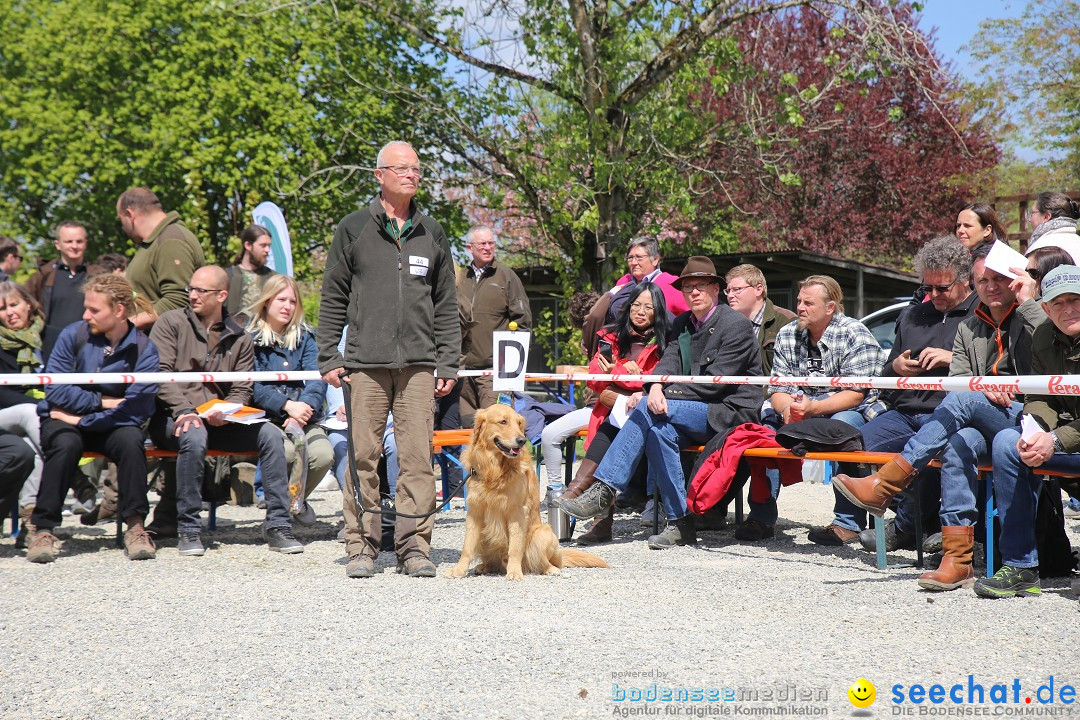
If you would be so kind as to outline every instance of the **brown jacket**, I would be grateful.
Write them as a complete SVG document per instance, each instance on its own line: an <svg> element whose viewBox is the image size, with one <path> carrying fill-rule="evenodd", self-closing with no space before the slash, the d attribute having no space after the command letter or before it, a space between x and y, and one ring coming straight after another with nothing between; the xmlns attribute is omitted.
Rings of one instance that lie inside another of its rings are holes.
<svg viewBox="0 0 1080 720"><path fill-rule="evenodd" d="M510 268L494 261L483 269L478 281L472 264L458 271L457 286L457 298L462 326L461 367L469 369L491 369L493 365L493 332L507 330L511 321L517 322L519 330L525 331L530 329L532 319L530 305L521 281Z"/></svg>
<svg viewBox="0 0 1080 720"><path fill-rule="evenodd" d="M160 316L151 330L150 337L158 350L161 372L175 372L254 371L253 339L227 313L222 322L212 326L209 338L199 319L189 307L168 311ZM253 386L251 382L208 382L204 383L161 383L157 398L159 409L174 418L194 411L198 405L214 398L244 404L251 404Z"/></svg>
<svg viewBox="0 0 1080 720"><path fill-rule="evenodd" d="M55 282L55 274L59 260L53 260L40 267L38 271L27 280L25 287L31 296L35 298L42 307L43 311L47 312L51 290ZM100 265L84 263L86 278L105 271Z"/></svg>

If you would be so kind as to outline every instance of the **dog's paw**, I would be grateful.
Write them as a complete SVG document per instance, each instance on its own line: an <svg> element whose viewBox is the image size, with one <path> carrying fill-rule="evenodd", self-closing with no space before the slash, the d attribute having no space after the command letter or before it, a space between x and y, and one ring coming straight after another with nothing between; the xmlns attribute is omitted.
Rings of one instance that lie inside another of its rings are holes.
<svg viewBox="0 0 1080 720"><path fill-rule="evenodd" d="M518 581L522 580L524 576L521 570L517 569L518 570L507 570L506 576L507 580Z"/></svg>
<svg viewBox="0 0 1080 720"><path fill-rule="evenodd" d="M466 576L468 569L467 567L463 568L456 565L446 572L445 576L449 578L462 578Z"/></svg>
<svg viewBox="0 0 1080 720"><path fill-rule="evenodd" d="M561 573L561 569L555 566L550 566L544 573L545 575L550 576L559 576Z"/></svg>

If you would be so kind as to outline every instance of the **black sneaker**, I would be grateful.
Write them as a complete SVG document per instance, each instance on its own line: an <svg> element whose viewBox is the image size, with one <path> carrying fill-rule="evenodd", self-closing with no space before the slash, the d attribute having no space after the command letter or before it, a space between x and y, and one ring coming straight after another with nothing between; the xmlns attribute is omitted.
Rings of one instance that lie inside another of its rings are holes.
<svg viewBox="0 0 1080 720"><path fill-rule="evenodd" d="M180 535L178 546L178 551L181 556L203 556L206 552L201 540L199 533L193 532L185 532Z"/></svg>
<svg viewBox="0 0 1080 720"><path fill-rule="evenodd" d="M913 531L897 530L895 519L891 519L886 522L884 529L885 541L885 548L887 552L892 552L898 549L915 549L915 535ZM859 541L863 548L870 552L876 552L877 546L876 528L869 527L859 532Z"/></svg>
<svg viewBox="0 0 1080 720"><path fill-rule="evenodd" d="M606 515L611 507L617 492L610 486L597 479L580 497L569 499L564 497L559 499L559 505L566 512L577 519L586 520Z"/></svg>
<svg viewBox="0 0 1080 720"><path fill-rule="evenodd" d="M753 519L748 519L736 527L734 534L736 540L756 542L774 537L774 526L770 526Z"/></svg>
<svg viewBox="0 0 1080 720"><path fill-rule="evenodd" d="M1041 589L1038 567L1030 568L1019 568L1007 565L1003 565L992 578L981 578L974 584L974 591L979 597L992 598L1035 596L1041 594Z"/></svg>
<svg viewBox="0 0 1080 720"><path fill-rule="evenodd" d="M263 534L264 538L268 544L270 551L287 554L303 553L304 547L294 536L290 527L275 527L266 529Z"/></svg>

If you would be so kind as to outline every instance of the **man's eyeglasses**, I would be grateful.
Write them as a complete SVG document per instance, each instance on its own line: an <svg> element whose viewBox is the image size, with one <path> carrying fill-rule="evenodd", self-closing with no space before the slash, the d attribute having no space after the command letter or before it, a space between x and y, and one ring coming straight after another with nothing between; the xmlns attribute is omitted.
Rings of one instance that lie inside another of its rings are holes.
<svg viewBox="0 0 1080 720"><path fill-rule="evenodd" d="M392 171L399 177L406 177L411 174L415 175L418 179L422 177L421 166L412 166L396 165L394 166L381 166L377 169L387 170L388 169Z"/></svg>
<svg viewBox="0 0 1080 720"><path fill-rule="evenodd" d="M723 290L726 296L736 296L745 290L750 288L752 286L747 285L739 287L728 287Z"/></svg>
<svg viewBox="0 0 1080 720"><path fill-rule="evenodd" d="M185 290L189 295L193 292L201 296L212 293L223 292L223 290L202 288L190 286L186 286Z"/></svg>
<svg viewBox="0 0 1080 720"><path fill-rule="evenodd" d="M959 281L955 281L947 285L921 285L918 289L921 294L929 295L936 291L939 294L945 294L950 290L952 286L956 285Z"/></svg>
<svg viewBox="0 0 1080 720"><path fill-rule="evenodd" d="M706 293L709 283L690 284L684 283L681 286L681 290L684 294L689 295L693 294L696 290L702 293Z"/></svg>

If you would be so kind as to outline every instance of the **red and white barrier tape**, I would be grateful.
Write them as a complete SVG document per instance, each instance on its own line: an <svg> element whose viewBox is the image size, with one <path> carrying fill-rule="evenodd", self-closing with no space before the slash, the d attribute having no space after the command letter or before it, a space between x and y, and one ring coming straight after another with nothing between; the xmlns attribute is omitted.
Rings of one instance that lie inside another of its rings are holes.
<svg viewBox="0 0 1080 720"><path fill-rule="evenodd" d="M708 384L721 385L762 385L819 387L829 389L929 390L936 391L988 391L1038 394L1043 395L1080 395L1080 375L942 377L938 378L898 377L824 377L708 376L658 375L610 375L594 373L537 373L527 375L527 379L535 381L611 381ZM0 374L0 386L32 386L68 384L89 385L146 383L160 384L251 381L272 383L277 382L318 380L322 375L315 371L277 372L94 373L38 374ZM493 371L465 371L458 373L462 377L492 376Z"/></svg>

